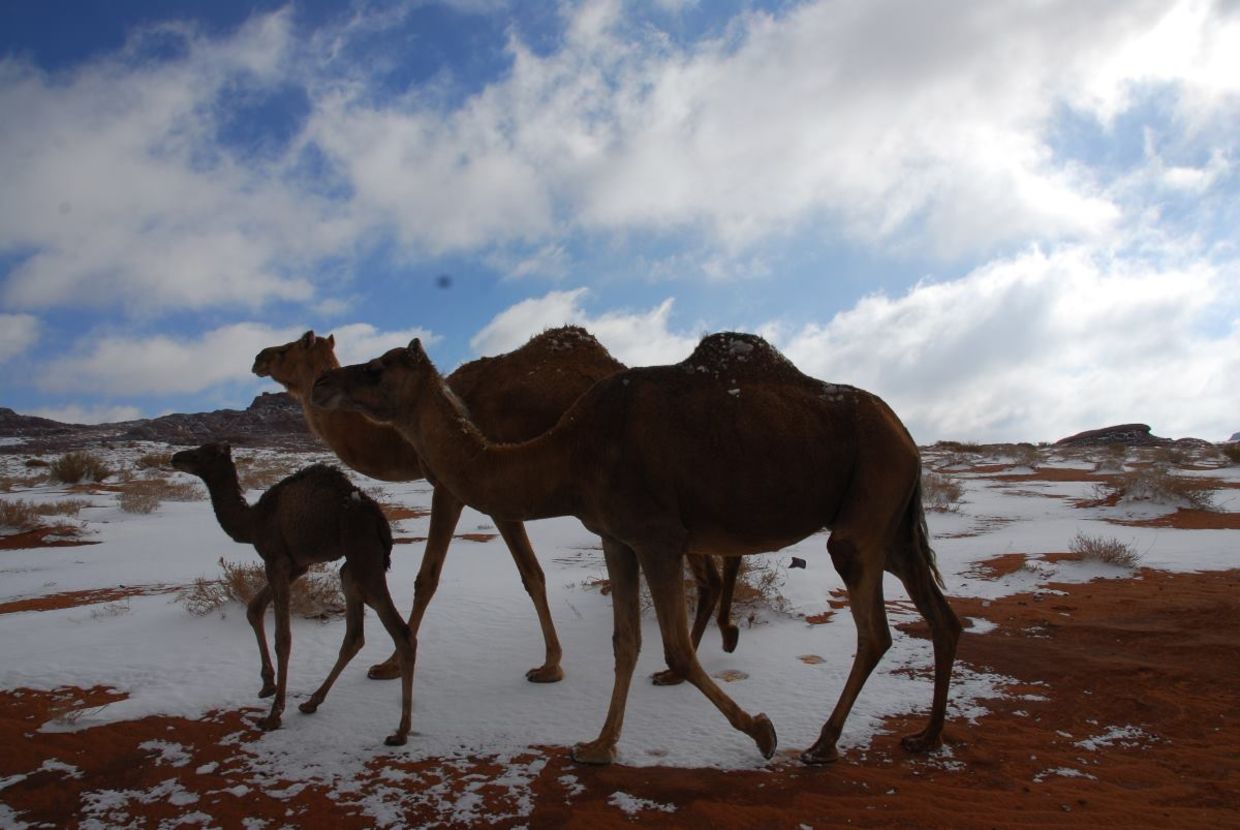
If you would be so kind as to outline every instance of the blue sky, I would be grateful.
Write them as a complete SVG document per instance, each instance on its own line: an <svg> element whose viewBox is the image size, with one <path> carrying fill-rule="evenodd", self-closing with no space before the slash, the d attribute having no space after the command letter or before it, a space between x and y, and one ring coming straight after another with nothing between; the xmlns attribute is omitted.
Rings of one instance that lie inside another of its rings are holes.
<svg viewBox="0 0 1240 830"><path fill-rule="evenodd" d="M254 352L310 330L335 333L342 359L357 362L420 335L442 368L513 348L548 325L583 323L628 364L677 362L710 330L760 331L809 374L874 390L895 407L919 440L1052 440L1078 430L1137 419L1164 435L1222 439L1240 429L1240 175L1240 6L1222 1L966 3L931 0L555 2L75 2L0 5L0 406L69 421L91 422L242 405L272 385L248 375Z"/></svg>

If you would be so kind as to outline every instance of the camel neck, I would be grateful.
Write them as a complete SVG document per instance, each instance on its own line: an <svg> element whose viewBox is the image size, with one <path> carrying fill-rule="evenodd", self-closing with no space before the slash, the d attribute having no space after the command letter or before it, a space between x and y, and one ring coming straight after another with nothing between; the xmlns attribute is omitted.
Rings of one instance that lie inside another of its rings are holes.
<svg viewBox="0 0 1240 830"><path fill-rule="evenodd" d="M473 508L503 520L520 521L572 514L571 489L565 485L569 460L560 445L544 436L519 444L492 444L472 422L463 406L438 375L429 373L409 417L395 426L416 449L436 481Z"/></svg>
<svg viewBox="0 0 1240 830"><path fill-rule="evenodd" d="M253 543L252 522L253 508L246 502L234 467L230 472L202 477L207 487L218 522L223 530L235 541L242 543Z"/></svg>

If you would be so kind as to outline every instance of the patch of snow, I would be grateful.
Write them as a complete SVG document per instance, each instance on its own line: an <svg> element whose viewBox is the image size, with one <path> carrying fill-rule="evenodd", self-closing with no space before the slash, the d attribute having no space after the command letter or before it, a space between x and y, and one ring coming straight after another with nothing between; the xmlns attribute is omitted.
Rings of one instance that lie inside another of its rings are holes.
<svg viewBox="0 0 1240 830"><path fill-rule="evenodd" d="M674 804L663 804L628 794L622 791L616 791L608 799L608 803L630 816L635 816L644 811L655 810L668 813L674 813L677 809Z"/></svg>
<svg viewBox="0 0 1240 830"><path fill-rule="evenodd" d="M1138 747L1142 744L1157 741L1156 737L1135 726L1129 725L1125 726L1111 726L1103 733L1075 743L1074 745L1089 751L1093 751L1114 746L1126 748Z"/></svg>

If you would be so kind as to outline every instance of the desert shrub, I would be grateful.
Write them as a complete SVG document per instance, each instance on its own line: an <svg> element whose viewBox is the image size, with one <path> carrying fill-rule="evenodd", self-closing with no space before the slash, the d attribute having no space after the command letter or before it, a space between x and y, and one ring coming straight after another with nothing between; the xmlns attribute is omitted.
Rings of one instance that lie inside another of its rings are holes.
<svg viewBox="0 0 1240 830"><path fill-rule="evenodd" d="M30 530L41 526L43 518L53 516L76 516L82 508L89 506L90 502L79 499L69 499L41 504L35 504L21 499L9 501L0 501L0 526L15 528L19 530Z"/></svg>
<svg viewBox="0 0 1240 830"><path fill-rule="evenodd" d="M139 457L135 462L135 466L141 469L153 469L164 470L170 467L172 453L168 452L148 452Z"/></svg>
<svg viewBox="0 0 1240 830"><path fill-rule="evenodd" d="M1223 456L1233 465L1240 464L1240 442L1234 442L1221 445L1220 450Z"/></svg>
<svg viewBox="0 0 1240 830"><path fill-rule="evenodd" d="M923 504L926 509L939 512L954 512L958 510L964 491L963 485L949 475L933 471L923 471L922 482Z"/></svg>
<svg viewBox="0 0 1240 830"><path fill-rule="evenodd" d="M1125 444L1117 442L1107 445L1104 450L1102 456L1095 461L1095 472L1116 473L1123 472L1128 453L1128 448Z"/></svg>
<svg viewBox="0 0 1240 830"><path fill-rule="evenodd" d="M1147 501L1164 504L1184 504L1195 509L1210 510L1215 507L1213 489L1194 478L1174 475L1165 467L1154 465L1132 471L1116 478L1113 482L1099 485L1099 497L1135 501Z"/></svg>
<svg viewBox="0 0 1240 830"><path fill-rule="evenodd" d="M112 475L112 471L100 457L88 452L77 451L64 454L51 464L49 470L52 479L67 484L72 484L84 481L101 481Z"/></svg>
<svg viewBox="0 0 1240 830"><path fill-rule="evenodd" d="M246 604L268 583L262 563L233 563L221 558L219 562L222 574L214 579L200 578L179 592L176 599L191 613L201 617L231 602ZM290 609L293 614L310 619L322 619L343 614L345 604L338 577L328 563L320 563L311 566L304 576L292 583L290 594Z"/></svg>
<svg viewBox="0 0 1240 830"><path fill-rule="evenodd" d="M1069 545L1069 550L1085 561L1093 561L1116 566L1133 568L1139 564L1140 554L1131 546L1113 538L1107 539L1091 536L1078 532Z"/></svg>
<svg viewBox="0 0 1240 830"><path fill-rule="evenodd" d="M781 591L786 581L787 570L775 557L755 556L742 557L733 597L734 606L753 607L766 607L779 611L786 610L788 603Z"/></svg>
<svg viewBox="0 0 1240 830"><path fill-rule="evenodd" d="M147 514L156 510L163 501L195 501L204 497L204 491L194 482L181 482L158 478L146 479L131 479L124 484L120 492L119 502L122 510L130 513Z"/></svg>
<svg viewBox="0 0 1240 830"><path fill-rule="evenodd" d="M1012 460L1014 466L1035 469L1041 464L1041 451L1031 443L1020 443L1005 447L1005 455Z"/></svg>
<svg viewBox="0 0 1240 830"><path fill-rule="evenodd" d="M48 477L45 473L31 476L0 476L0 492L11 492L15 488L20 488L27 489L37 486L46 482Z"/></svg>
<svg viewBox="0 0 1240 830"><path fill-rule="evenodd" d="M260 457L245 457L235 458L239 481L243 490L265 490L292 474L298 469L297 460L266 456Z"/></svg>

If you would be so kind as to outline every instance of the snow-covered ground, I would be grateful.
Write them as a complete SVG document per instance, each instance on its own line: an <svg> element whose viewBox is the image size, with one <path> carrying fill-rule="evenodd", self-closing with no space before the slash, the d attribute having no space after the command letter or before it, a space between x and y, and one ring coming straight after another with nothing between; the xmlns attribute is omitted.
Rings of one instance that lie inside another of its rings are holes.
<svg viewBox="0 0 1240 830"><path fill-rule="evenodd" d="M336 658L344 623L294 620L288 708L282 730L246 737L256 775L277 768L283 781L320 781L346 791L361 767L379 755L413 757L520 756L535 745L567 745L595 737L604 717L612 681L611 600L588 583L606 576L597 540L572 518L531 522L527 528L547 577L550 605L564 648L565 680L551 686L528 683L524 671L543 662L543 644L534 611L502 540L455 540L420 635L414 691L414 732L405 748L381 745L399 717L399 684L367 680L365 667L388 656L392 644L372 613L368 613L367 642L315 716L301 716L295 705L317 687ZM241 606L197 618L166 593L56 610L0 614L0 688L106 685L127 693L128 698L48 729L75 729L159 713L195 718L211 710L253 707L256 719L268 703L258 700L258 656ZM1045 583L1134 578L1134 571L1109 565L1037 560L1000 579L978 578L975 563L1006 553L1042 554L1066 551L1077 532L1121 540L1141 554L1143 566L1173 570L1201 570L1240 567L1239 531L1120 526L1106 518L1146 518L1173 512L1174 505L1076 506L1095 495L1092 482L999 481L995 473L951 472L966 488L957 511L928 515L948 595L990 597L1043 589ZM843 685L852 660L856 632L846 608L813 625L804 618L826 612L831 592L843 589L826 553L824 534L767 557L779 573L786 608L737 609L742 634L735 654L722 653L716 628L708 628L699 656L705 668L746 711L767 713L777 728L782 752L798 751L812 743ZM58 484L0 492L4 500L48 501L71 497L90 500L75 521L93 545L0 551L0 603L70 591L142 586L181 586L219 573L217 560L258 561L252 548L231 542L219 529L208 501L166 502L150 515L123 512L115 492L71 493ZM647 676L664 667L657 625L649 613L620 748L623 764L756 768L795 761L783 752L770 763L691 686L654 687ZM897 631L893 624L917 619L898 582L889 576L886 587L895 644L869 680L845 728L841 748L862 755L888 716L927 711L930 699L931 644ZM1005 679L958 662L953 680L949 718L975 718L1004 691ZM423 544L417 542L396 546L388 582L402 614L409 608ZM386 485L356 476L358 483L385 502L429 510L431 488L424 482ZM457 533L493 533L490 518L466 509ZM0 456L0 476L25 476L24 455ZM112 467L123 468L151 446L108 451ZM428 518L399 521L396 536L426 536ZM1240 510L1240 489L1221 488L1215 498L1222 511ZM1043 467L1093 469L1092 462L1047 456ZM1240 483L1240 467L1186 473ZM805 569L786 568L793 555L808 562ZM971 632L987 631L987 621L975 619ZM329 457L301 456L295 466Z"/></svg>

